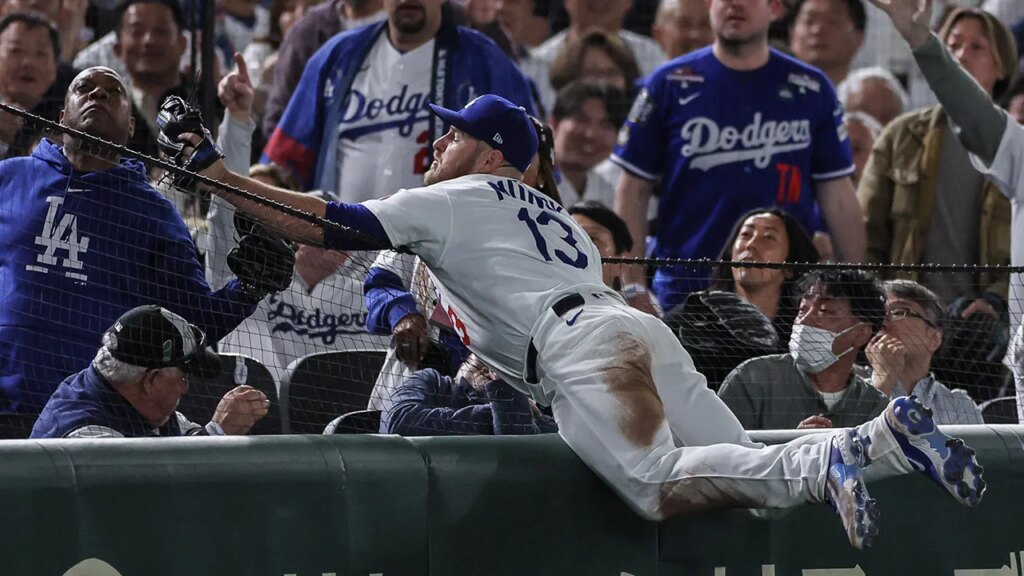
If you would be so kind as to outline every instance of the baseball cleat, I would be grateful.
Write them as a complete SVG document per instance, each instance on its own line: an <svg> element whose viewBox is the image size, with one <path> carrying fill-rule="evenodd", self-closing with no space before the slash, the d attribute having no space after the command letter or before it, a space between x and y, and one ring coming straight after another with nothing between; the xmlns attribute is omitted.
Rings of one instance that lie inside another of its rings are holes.
<svg viewBox="0 0 1024 576"><path fill-rule="evenodd" d="M980 503L986 488L982 468L976 459L974 450L966 446L963 440L946 435L939 430L932 417L932 411L918 400L916 396L897 398L890 403L884 414L885 420L892 431L903 453L914 468L925 474L963 505L974 506Z"/></svg>
<svg viewBox="0 0 1024 576"><path fill-rule="evenodd" d="M855 430L849 429L835 436L832 441L825 488L825 499L836 511L842 521L851 545L858 550L869 547L878 530L876 523L879 513L874 499L870 498L863 477L863 469L867 461L866 447Z"/></svg>

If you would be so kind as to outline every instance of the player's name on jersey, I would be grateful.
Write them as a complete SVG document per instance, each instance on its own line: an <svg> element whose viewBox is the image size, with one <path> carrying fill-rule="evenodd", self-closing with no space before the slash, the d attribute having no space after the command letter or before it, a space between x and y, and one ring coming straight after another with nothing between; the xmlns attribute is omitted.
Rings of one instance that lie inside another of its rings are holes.
<svg viewBox="0 0 1024 576"><path fill-rule="evenodd" d="M756 112L751 123L742 128L731 126L720 127L714 119L702 116L691 118L683 126L680 134L685 143L681 149L682 157L693 158L689 167L698 170L707 170L725 164L750 160L759 168L766 168L770 163L773 155L807 148L811 141L811 128L809 120L762 120L762 112Z"/></svg>
<svg viewBox="0 0 1024 576"><path fill-rule="evenodd" d="M267 315L267 320L272 324L271 333L294 333L299 336L304 336L312 340L319 340L326 345L333 345L340 334L365 334L366 319L367 315L365 312L331 314L323 312L319 307L312 310L303 309L283 301L277 294L269 298L271 307Z"/></svg>
<svg viewBox="0 0 1024 576"><path fill-rule="evenodd" d="M551 199L541 194L536 193L520 181L513 179L507 179L498 182L490 181L488 184L496 194L497 200L502 201L508 198L514 198L526 202L539 208L560 212L563 208Z"/></svg>
<svg viewBox="0 0 1024 576"><path fill-rule="evenodd" d="M425 92L416 92L410 93L408 84L402 84L400 89L397 93L385 98L371 98L356 89L350 90L347 94L342 106L344 112L339 122L345 124L355 124L365 120L389 120L400 119L409 123L429 119L429 95Z"/></svg>

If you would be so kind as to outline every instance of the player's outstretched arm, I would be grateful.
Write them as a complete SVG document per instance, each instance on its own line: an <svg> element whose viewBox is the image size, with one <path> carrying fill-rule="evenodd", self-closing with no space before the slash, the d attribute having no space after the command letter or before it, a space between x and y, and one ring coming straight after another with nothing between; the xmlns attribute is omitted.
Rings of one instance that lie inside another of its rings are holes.
<svg viewBox="0 0 1024 576"><path fill-rule="evenodd" d="M211 191L225 198L239 210L249 215L278 234L294 242L319 246L324 244L324 227L287 213L275 206L265 204L223 188L213 188ZM320 218L324 218L327 210L327 202L310 194L296 192L271 186L228 170L219 160L220 167L212 166L202 174L223 183L230 187L245 191L271 201Z"/></svg>
<svg viewBox="0 0 1024 576"><path fill-rule="evenodd" d="M992 102L990 97L952 57L928 26L931 19L931 0L869 0L889 16L895 27L912 48L914 57L926 80L951 120L959 127L958 137L966 149L977 156L988 167L993 162L1009 118Z"/></svg>

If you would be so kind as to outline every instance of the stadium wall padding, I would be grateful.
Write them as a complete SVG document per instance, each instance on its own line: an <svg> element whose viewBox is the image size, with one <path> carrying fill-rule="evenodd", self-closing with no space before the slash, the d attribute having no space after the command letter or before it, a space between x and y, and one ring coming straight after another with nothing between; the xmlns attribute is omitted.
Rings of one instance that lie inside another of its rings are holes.
<svg viewBox="0 0 1024 576"><path fill-rule="evenodd" d="M388 436L288 436L249 438L29 441L0 442L0 575L60 575L86 559L97 558L119 571L87 570L75 576L191 576L195 575L256 576L542 576L827 576L880 575L1021 576L1024 550L1024 426L986 426L954 429L978 451L990 488L978 509L964 509L919 474L874 483L869 487L881 506L880 535L870 552L851 549L835 515L826 505L805 506L764 519L739 509L692 515L657 524L638 518L578 460L557 436L406 439ZM756 434L761 441L778 442L797 432Z"/></svg>

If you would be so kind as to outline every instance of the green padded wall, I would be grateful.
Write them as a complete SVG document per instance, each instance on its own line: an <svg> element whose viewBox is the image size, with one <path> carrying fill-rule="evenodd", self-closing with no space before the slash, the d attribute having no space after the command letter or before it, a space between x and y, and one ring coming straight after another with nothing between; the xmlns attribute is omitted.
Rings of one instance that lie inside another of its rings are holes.
<svg viewBox="0 0 1024 576"><path fill-rule="evenodd" d="M975 511L961 508L919 474L883 481L870 486L882 508L881 535L869 552L851 550L833 513L825 506L805 506L766 520L738 510L686 516L658 524L640 520L572 454L557 436L406 439L382 436L299 436L147 440L9 441L0 445L0 576L60 575L85 558L101 558L125 576L259 575L288 576L578 576L827 576L881 575L1022 576L1024 543L1024 426L989 426L956 429L979 452L990 487L984 503ZM796 434L763 433L756 438L775 443Z"/></svg>

